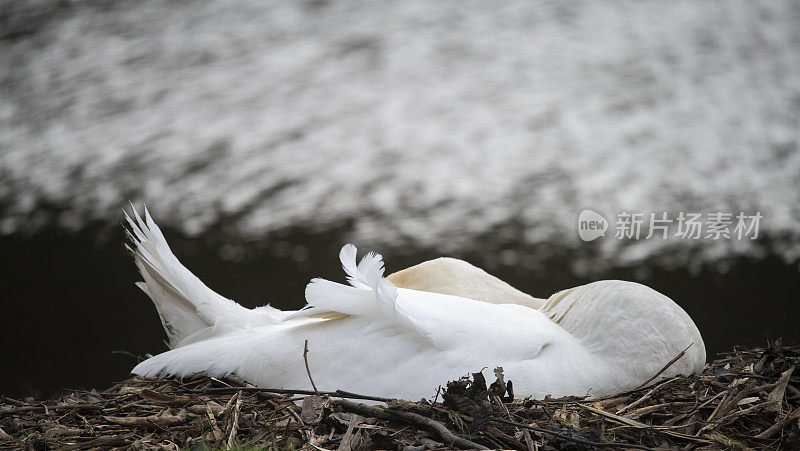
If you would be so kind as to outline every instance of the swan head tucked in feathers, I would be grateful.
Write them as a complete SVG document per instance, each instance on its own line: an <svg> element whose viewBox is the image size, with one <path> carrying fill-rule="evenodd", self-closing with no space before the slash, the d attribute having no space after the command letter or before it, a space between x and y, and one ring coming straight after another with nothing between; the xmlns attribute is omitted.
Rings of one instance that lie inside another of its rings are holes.
<svg viewBox="0 0 800 451"><path fill-rule="evenodd" d="M618 365L630 374L647 379L660 371L666 364L686 350L685 354L671 365L662 375L668 377L673 375L699 373L706 363L706 353L704 343L699 331L689 315L670 298L642 284L617 280L604 280L565 290L552 295L542 307L542 312L580 341L590 352Z"/></svg>

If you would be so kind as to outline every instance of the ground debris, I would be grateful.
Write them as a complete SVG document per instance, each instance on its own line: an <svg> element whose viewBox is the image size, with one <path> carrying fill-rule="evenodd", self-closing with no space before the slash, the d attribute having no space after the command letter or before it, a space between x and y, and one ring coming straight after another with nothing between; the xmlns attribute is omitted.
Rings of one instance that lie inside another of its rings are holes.
<svg viewBox="0 0 800 451"><path fill-rule="evenodd" d="M737 349L706 366L702 374L664 379L642 389L605 399L586 400L578 398L513 400L512 386L499 367L492 370L495 382L488 386L482 371L446 384L440 402L395 400L343 392L334 393L258 389L232 380L201 377L182 380L146 380L135 376L104 391L74 391L56 400L0 398L0 448L39 449L81 449L122 447L182 449L228 449L243 446L270 449L422 449L441 448L560 449L635 448L744 449L748 448L793 449L800 447L800 370L800 346L789 346L770 338L765 348Z"/></svg>

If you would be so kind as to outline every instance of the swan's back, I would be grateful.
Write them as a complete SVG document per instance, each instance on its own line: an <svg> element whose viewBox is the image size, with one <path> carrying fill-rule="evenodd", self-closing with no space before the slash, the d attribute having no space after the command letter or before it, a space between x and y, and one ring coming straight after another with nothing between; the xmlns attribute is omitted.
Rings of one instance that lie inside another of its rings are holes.
<svg viewBox="0 0 800 451"><path fill-rule="evenodd" d="M543 305L546 300L536 298L518 290L507 283L477 267L463 260L447 257L439 257L396 272L386 278L398 287L457 296L495 304L518 304L537 309Z"/></svg>

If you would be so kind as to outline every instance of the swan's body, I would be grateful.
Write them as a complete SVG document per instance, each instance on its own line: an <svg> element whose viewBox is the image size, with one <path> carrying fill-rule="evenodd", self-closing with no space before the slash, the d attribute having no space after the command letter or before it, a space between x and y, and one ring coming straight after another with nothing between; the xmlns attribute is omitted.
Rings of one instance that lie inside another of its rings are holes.
<svg viewBox="0 0 800 451"><path fill-rule="evenodd" d="M690 317L670 299L643 285L619 281L601 281L557 293L545 301L524 294L463 261L435 260L390 276L396 283L432 291L398 288L383 277L383 263L379 255L369 254L356 266L354 246L343 247L341 258L352 287L316 278L306 287L307 308L287 313L267 306L250 310L213 292L176 260L158 228L145 212L146 221L129 219L134 235L136 263L146 281L138 285L154 300L173 349L140 363L132 372L145 376L168 375L182 376L202 372L219 377L233 372L255 385L270 388L310 388L303 357L304 341L309 341L308 364L319 390L344 390L409 399L432 397L439 385L485 367L503 366L506 378L513 381L516 395L537 397L573 395L599 397L634 389L648 380L691 343L689 350L663 373L662 377L701 371L706 359L702 339Z"/></svg>

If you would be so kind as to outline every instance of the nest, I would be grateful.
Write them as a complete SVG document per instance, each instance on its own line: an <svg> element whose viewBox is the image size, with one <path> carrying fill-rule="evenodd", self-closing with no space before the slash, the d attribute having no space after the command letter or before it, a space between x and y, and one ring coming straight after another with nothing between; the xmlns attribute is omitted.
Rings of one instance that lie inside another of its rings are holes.
<svg viewBox="0 0 800 451"><path fill-rule="evenodd" d="M339 391L323 393L300 390L269 390L252 387L232 376L221 379L204 377L181 381L131 378L104 391L74 391L58 399L43 401L3 398L0 402L0 447L80 449L119 447L189 449L254 448L281 449L416 449L483 448L504 449L693 448L749 448L794 449L800 446L800 374L795 373L800 357L800 347L769 340L766 348L738 349L707 365L702 374L669 378L639 390L600 400L570 398L535 400L513 398L513 383L504 381L502 369L495 369L495 382L488 387L481 372L447 384L433 402L396 400Z"/></svg>

